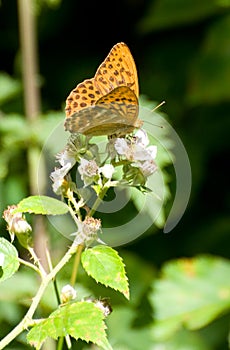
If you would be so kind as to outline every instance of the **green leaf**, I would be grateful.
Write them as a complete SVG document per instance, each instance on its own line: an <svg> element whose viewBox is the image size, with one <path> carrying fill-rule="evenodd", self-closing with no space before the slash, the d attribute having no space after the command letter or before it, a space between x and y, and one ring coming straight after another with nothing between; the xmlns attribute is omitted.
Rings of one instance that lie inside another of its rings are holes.
<svg viewBox="0 0 230 350"><path fill-rule="evenodd" d="M17 271L19 267L18 254L16 249L10 242L3 238L0 238L0 282L1 282L9 278Z"/></svg>
<svg viewBox="0 0 230 350"><path fill-rule="evenodd" d="M192 330L203 327L212 321L221 314L230 310L230 283L229 279L230 271L230 263L226 260L219 258L208 256L200 256L202 257L191 259L182 259L168 263L163 269L163 277L154 284L154 290L150 298L153 304L154 310L154 315L157 320L156 325L158 329L158 333L165 329L168 333L170 328L175 329L183 325Z"/></svg>
<svg viewBox="0 0 230 350"><path fill-rule="evenodd" d="M0 105L2 105L16 96L20 93L21 89L21 83L10 76L4 72L0 72Z"/></svg>
<svg viewBox="0 0 230 350"><path fill-rule="evenodd" d="M97 281L103 284L121 292L129 300L129 290L128 281L122 259L115 250L107 246L99 245L89 249L85 250L82 254L81 258L82 264L87 273Z"/></svg>
<svg viewBox="0 0 230 350"><path fill-rule="evenodd" d="M19 201L18 208L14 211L17 212L25 212L37 214L48 215L59 215L66 214L68 211L68 206L64 203L58 200L51 197L45 196L31 196L24 199L20 202Z"/></svg>
<svg viewBox="0 0 230 350"><path fill-rule="evenodd" d="M51 314L46 320L42 321L31 329L27 336L27 341L37 349L41 348L42 344L48 336L54 339L69 335L76 339L76 340L81 339L87 342L91 342L107 350L113 350L108 342L107 337L105 332L106 326L104 322L104 317L103 313L94 303L86 302L75 302L77 303L72 303L62 306Z"/></svg>

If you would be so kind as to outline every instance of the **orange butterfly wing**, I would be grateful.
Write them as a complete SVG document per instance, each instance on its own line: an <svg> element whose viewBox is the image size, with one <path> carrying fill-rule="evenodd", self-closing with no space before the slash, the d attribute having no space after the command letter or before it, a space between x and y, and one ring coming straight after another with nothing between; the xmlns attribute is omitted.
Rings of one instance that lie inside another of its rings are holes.
<svg viewBox="0 0 230 350"><path fill-rule="evenodd" d="M86 134L99 135L106 134L104 135L114 134L113 130L109 130L111 123L115 128L116 120L118 132L121 127L127 134L125 125L129 125L130 133L135 127L139 127L140 121L137 120L138 114L138 97L139 93L137 73L134 60L127 45L123 43L117 43L111 50L106 58L97 70L94 78L85 80L81 83L71 92L66 101L66 115L65 128L71 132L80 132ZM97 106L97 108L91 108ZM109 114L110 110L111 116Z"/></svg>
<svg viewBox="0 0 230 350"><path fill-rule="evenodd" d="M132 132L134 128L138 128L142 125L142 121L138 119L138 101L136 96L130 88L122 86L113 90L105 96L101 97L95 105L83 109L75 113L69 118L66 119L65 126L71 133L79 132L88 135L110 135L114 134L119 135L124 135Z"/></svg>

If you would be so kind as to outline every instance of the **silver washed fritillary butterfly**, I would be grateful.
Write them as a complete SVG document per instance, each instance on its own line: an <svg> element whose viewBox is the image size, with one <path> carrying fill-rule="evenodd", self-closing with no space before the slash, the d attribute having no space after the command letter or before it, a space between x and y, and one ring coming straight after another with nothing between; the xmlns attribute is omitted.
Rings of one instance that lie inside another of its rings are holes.
<svg viewBox="0 0 230 350"><path fill-rule="evenodd" d="M92 136L97 135L111 135L115 134L121 136L131 133L136 128L141 128L142 122L138 117L138 97L139 93L137 72L134 60L129 49L126 44L121 42L115 45L111 50L106 58L97 70L95 76L91 79L86 79L73 90L71 92L66 101L66 112L65 129L73 133L79 132L83 134Z"/></svg>

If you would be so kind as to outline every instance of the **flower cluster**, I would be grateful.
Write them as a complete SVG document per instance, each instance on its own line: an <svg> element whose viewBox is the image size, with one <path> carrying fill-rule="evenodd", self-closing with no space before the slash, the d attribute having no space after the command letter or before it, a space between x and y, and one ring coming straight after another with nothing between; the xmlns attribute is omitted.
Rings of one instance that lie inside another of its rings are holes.
<svg viewBox="0 0 230 350"><path fill-rule="evenodd" d="M114 143L114 147L118 155L123 159L129 162L125 165L128 165L129 171L133 169L133 174L137 173L136 171L138 168L140 175L142 175L142 180L140 180L140 185L144 185L147 178L155 172L157 168L155 161L156 156L157 152L157 146L152 145L148 147L149 141L147 134L144 130L141 129L140 128L132 139L117 138ZM126 173L124 178L128 178ZM135 185L135 181L131 184Z"/></svg>
<svg viewBox="0 0 230 350"><path fill-rule="evenodd" d="M134 136L128 136L121 138L117 138L113 137L108 139L103 156L97 145L91 142L89 138L81 134L72 134L64 150L57 155L57 160L61 167L55 169L51 174L51 178L53 182L53 189L56 194L60 194L69 199L69 191L71 190L79 203L81 200L81 207L87 208L88 196L89 193L87 188L92 188L101 200L109 188L121 185L125 185L143 189L149 176L155 172L157 168L155 161L157 150L156 146L149 145L149 140L147 134L144 130L139 129ZM78 230L76 237L76 243L79 244L83 243L89 245L93 240L98 240L97 235L101 227L101 223L94 221L89 216L86 208L86 215L76 219ZM121 170L118 174L122 174L119 179L114 180L113 177L118 169ZM79 211L79 205L76 211ZM75 209L77 207L74 203Z"/></svg>
<svg viewBox="0 0 230 350"><path fill-rule="evenodd" d="M78 164L77 172L80 176L84 187L94 184L103 185L105 179L111 180L117 166L123 165L123 180L126 179L131 185L144 185L148 177L157 170L157 166L155 162L158 147L153 145L149 146L149 140L145 131L140 129L133 137L127 138L115 138L109 139L107 146L107 154L106 159L111 159L111 163L101 164L100 158L97 146L94 144L87 143L87 138L80 134L72 135L64 151L57 155L57 160L61 166L61 168L56 168L54 172L51 173L51 178L53 181L53 189L55 193L60 194L65 193L66 187L66 182L70 181L67 175L77 162ZM139 184L135 176L138 172L140 176ZM132 173L133 175L133 182L132 179Z"/></svg>

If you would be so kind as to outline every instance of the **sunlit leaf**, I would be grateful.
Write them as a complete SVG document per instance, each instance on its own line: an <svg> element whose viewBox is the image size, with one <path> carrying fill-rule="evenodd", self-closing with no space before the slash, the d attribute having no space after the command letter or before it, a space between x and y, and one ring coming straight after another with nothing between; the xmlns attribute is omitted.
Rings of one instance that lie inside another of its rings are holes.
<svg viewBox="0 0 230 350"><path fill-rule="evenodd" d="M31 329L27 336L29 343L39 350L48 336L54 339L69 335L77 340L79 339L96 344L104 349L110 350L112 349L107 339L105 331L106 327L103 320L104 316L101 310L92 303L88 302L77 302L62 306L51 314L47 319L39 323Z"/></svg>
<svg viewBox="0 0 230 350"><path fill-rule="evenodd" d="M129 291L128 282L123 262L121 258L115 250L107 246L99 245L89 249L85 250L82 254L82 262L83 266L87 273L97 281L103 284L121 292L129 300Z"/></svg>
<svg viewBox="0 0 230 350"><path fill-rule="evenodd" d="M24 199L20 202L19 201L18 208L14 211L17 212L25 212L37 214L50 215L60 215L64 214L68 212L68 206L64 203L58 200L51 197L43 196L31 196Z"/></svg>

